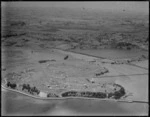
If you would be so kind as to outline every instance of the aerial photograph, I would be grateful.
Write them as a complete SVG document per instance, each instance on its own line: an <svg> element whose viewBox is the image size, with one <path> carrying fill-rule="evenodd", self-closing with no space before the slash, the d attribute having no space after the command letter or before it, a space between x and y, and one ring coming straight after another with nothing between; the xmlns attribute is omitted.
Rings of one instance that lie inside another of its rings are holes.
<svg viewBox="0 0 150 117"><path fill-rule="evenodd" d="M149 5L149 1L94 1L96 2L85 1L79 2L75 1L51 2L53 1L38 2L13 1L3 2L1 4L1 116L48 116L61 115L85 116L89 115L108 116L148 116L149 104L149 82Z"/></svg>

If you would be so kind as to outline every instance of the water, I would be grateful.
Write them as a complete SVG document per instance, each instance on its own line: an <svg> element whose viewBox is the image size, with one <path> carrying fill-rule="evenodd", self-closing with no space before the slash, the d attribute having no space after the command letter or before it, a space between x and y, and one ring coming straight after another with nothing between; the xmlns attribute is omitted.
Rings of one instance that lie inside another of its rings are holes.
<svg viewBox="0 0 150 117"><path fill-rule="evenodd" d="M117 59L128 58L141 57L139 56L144 55L148 56L148 52L146 51L136 49L130 50L126 50L112 49L101 49L93 50L95 49L85 50L75 49L70 51L77 52L81 53L95 56L100 57L111 59Z"/></svg>
<svg viewBox="0 0 150 117"><path fill-rule="evenodd" d="M2 115L148 115L148 104L134 103L129 103L115 102L105 101L86 99L76 99L56 100L40 100L32 98L29 97L24 95L13 92L8 91L6 92L3 91L2 94Z"/></svg>

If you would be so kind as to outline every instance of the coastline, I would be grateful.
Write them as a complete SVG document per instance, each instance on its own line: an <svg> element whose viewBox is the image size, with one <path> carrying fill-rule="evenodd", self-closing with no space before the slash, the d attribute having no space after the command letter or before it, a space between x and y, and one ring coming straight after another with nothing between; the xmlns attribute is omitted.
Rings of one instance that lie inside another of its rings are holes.
<svg viewBox="0 0 150 117"><path fill-rule="evenodd" d="M31 95L30 95L26 93L16 90L7 88L2 85L1 86L1 87L7 90L22 94L28 96L32 98L34 98L42 100L58 100L73 99L86 99L90 100L88 99L92 100L107 101L119 102L130 103L150 103L148 102L141 101L131 100L122 100L108 99L93 98L83 97L72 97L74 96L70 97L64 97L52 98L54 97L48 98L39 97Z"/></svg>

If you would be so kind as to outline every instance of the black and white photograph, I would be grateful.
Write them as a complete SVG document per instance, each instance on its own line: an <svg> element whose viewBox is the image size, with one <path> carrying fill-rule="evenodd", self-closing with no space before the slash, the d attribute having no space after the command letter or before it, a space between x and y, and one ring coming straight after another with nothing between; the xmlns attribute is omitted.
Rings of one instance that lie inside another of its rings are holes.
<svg viewBox="0 0 150 117"><path fill-rule="evenodd" d="M1 115L4 116L75 116L148 116L149 104L149 20L149 1L2 1L1 4Z"/></svg>

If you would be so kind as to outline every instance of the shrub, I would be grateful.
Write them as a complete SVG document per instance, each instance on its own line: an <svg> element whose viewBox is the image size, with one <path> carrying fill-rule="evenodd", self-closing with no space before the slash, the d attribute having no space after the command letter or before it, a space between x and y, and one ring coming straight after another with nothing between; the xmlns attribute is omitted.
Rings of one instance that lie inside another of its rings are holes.
<svg viewBox="0 0 150 117"><path fill-rule="evenodd" d="M70 91L62 93L62 97L75 96L76 96L77 92L75 91Z"/></svg>
<svg viewBox="0 0 150 117"><path fill-rule="evenodd" d="M113 93L109 93L108 96L108 98L112 97L114 94Z"/></svg>
<svg viewBox="0 0 150 117"><path fill-rule="evenodd" d="M64 57L64 60L68 59L69 56L67 55L68 56Z"/></svg>
<svg viewBox="0 0 150 117"><path fill-rule="evenodd" d="M17 85L14 83L14 84L9 82L8 81L7 86L12 88L15 89Z"/></svg>
<svg viewBox="0 0 150 117"><path fill-rule="evenodd" d="M33 92L37 93L38 95L40 91L35 87L32 87L30 91Z"/></svg>
<svg viewBox="0 0 150 117"><path fill-rule="evenodd" d="M7 86L9 87L10 86L10 82L7 82Z"/></svg>
<svg viewBox="0 0 150 117"><path fill-rule="evenodd" d="M51 60L40 60L39 63L45 63Z"/></svg>
<svg viewBox="0 0 150 117"><path fill-rule="evenodd" d="M95 97L98 98L106 98L106 96L107 98L106 93L105 93L100 92L96 93Z"/></svg>
<svg viewBox="0 0 150 117"><path fill-rule="evenodd" d="M29 84L23 84L22 90L27 89L29 92L30 90L31 89Z"/></svg>
<svg viewBox="0 0 150 117"><path fill-rule="evenodd" d="M50 93L46 96L49 97L59 97L59 96L53 93Z"/></svg>

